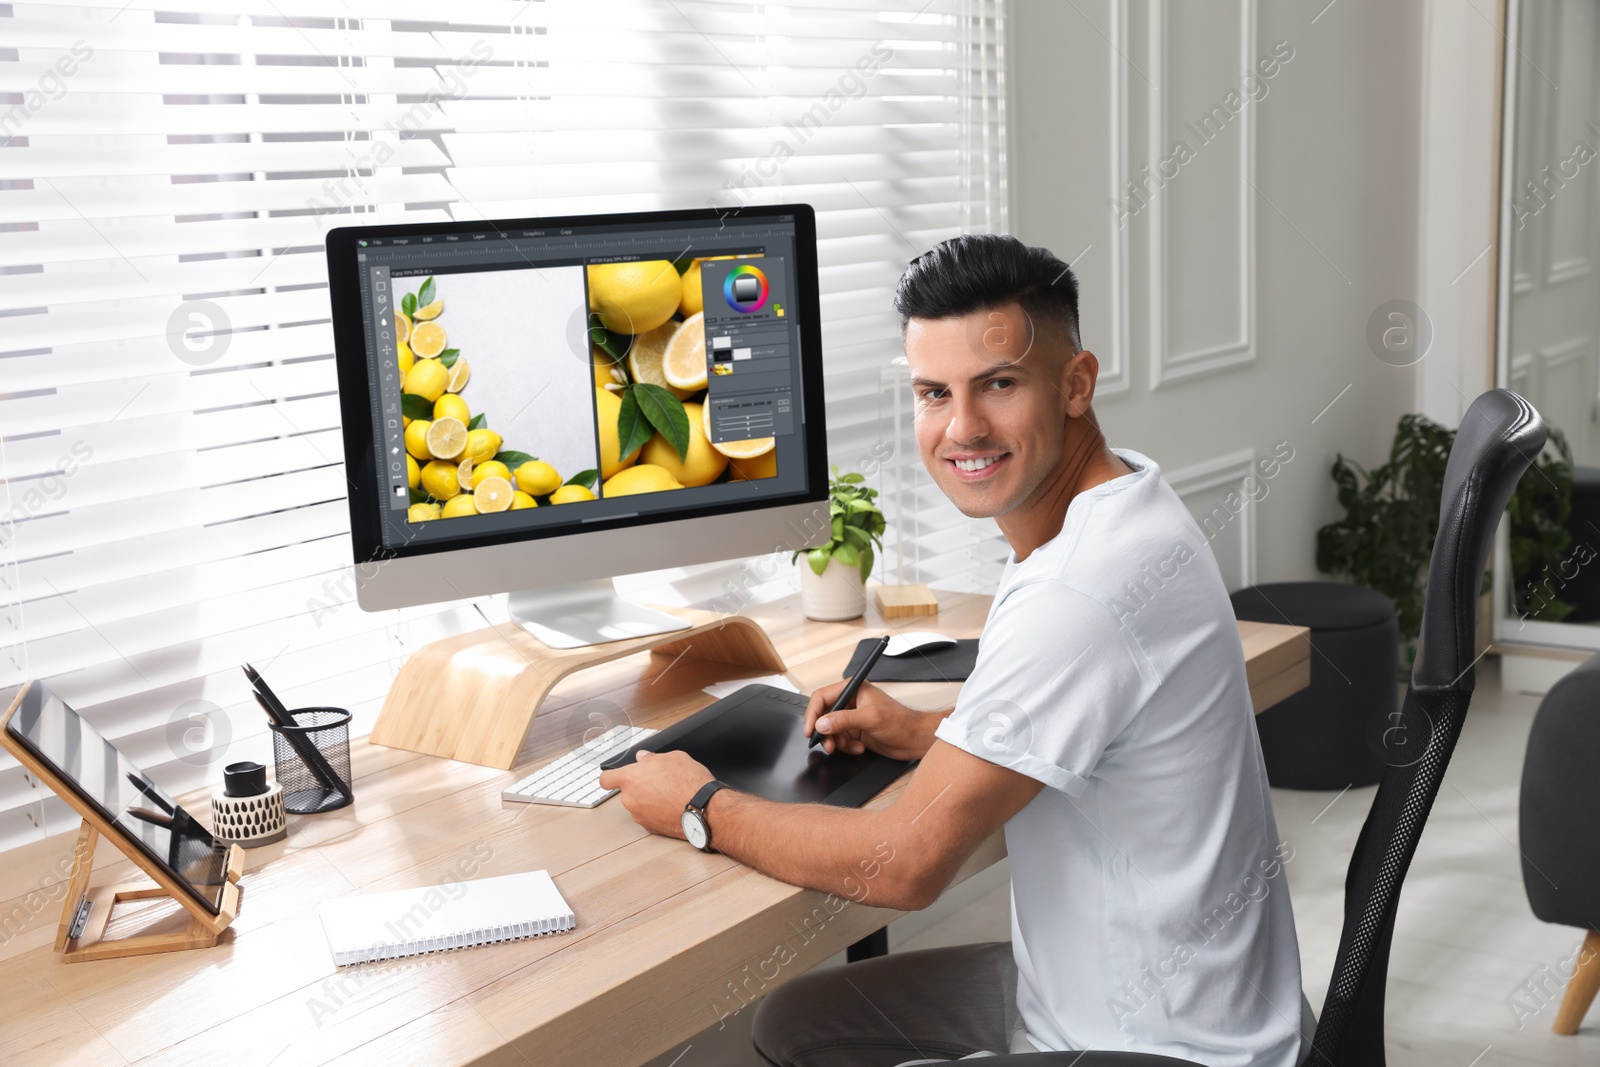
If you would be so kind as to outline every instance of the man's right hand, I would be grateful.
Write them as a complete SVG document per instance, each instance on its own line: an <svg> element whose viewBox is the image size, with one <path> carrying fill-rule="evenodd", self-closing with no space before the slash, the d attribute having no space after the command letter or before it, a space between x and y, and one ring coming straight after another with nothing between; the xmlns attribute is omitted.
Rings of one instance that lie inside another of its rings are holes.
<svg viewBox="0 0 1600 1067"><path fill-rule="evenodd" d="M821 746L831 755L835 750L855 755L869 749L891 758L910 761L922 758L934 741L934 731L943 715L936 712L919 712L905 706L871 683L863 683L855 698L855 708L828 711L849 682L841 680L813 692L806 711L804 729L808 738L822 719Z"/></svg>

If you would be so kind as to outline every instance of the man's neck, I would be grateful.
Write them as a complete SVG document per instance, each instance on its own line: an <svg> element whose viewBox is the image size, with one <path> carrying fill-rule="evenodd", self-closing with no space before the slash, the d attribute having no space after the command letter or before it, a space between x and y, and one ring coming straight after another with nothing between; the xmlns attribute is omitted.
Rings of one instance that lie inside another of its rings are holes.
<svg viewBox="0 0 1600 1067"><path fill-rule="evenodd" d="M1076 495L1133 471L1110 450L1097 426L1090 423L1078 434L1070 435L1063 451L1062 460L1051 477L1042 484L1031 499L996 520L1019 562L1059 533L1069 506Z"/></svg>

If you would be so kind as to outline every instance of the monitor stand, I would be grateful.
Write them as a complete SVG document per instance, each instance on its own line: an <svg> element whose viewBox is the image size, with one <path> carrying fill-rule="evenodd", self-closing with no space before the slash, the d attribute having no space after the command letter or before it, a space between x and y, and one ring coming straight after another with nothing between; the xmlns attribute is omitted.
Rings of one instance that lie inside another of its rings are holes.
<svg viewBox="0 0 1600 1067"><path fill-rule="evenodd" d="M683 618L629 602L620 595L610 578L511 592L508 605L511 618L548 647L554 649L572 649L614 641L658 635L688 629L692 624Z"/></svg>

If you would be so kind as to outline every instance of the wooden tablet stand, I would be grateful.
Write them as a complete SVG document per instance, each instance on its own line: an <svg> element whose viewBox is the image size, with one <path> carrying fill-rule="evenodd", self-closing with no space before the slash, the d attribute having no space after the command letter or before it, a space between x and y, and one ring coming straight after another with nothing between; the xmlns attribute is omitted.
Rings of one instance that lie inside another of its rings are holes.
<svg viewBox="0 0 1600 1067"><path fill-rule="evenodd" d="M774 672L785 671L785 664L765 632L750 618L690 609L657 608L692 622L689 629L571 649L551 649L513 622L438 640L418 650L401 667L368 740L372 743L502 769L512 768L543 700L560 680L577 671L643 651L669 657L685 657Z"/></svg>
<svg viewBox="0 0 1600 1067"><path fill-rule="evenodd" d="M54 946L67 963L149 954L215 946L221 934L237 918L240 896L238 882L244 867L244 850L235 843L229 849L220 912L213 916L182 889L172 885L166 874L124 848L123 852L156 881L158 885L122 884L90 889L88 885L99 832L89 818L83 819L74 851L73 867ZM115 907L122 902L171 898L190 914L185 929L112 938L105 937ZM81 908L88 906L86 923L77 937L70 936ZM122 848L119 838L111 834L110 840Z"/></svg>

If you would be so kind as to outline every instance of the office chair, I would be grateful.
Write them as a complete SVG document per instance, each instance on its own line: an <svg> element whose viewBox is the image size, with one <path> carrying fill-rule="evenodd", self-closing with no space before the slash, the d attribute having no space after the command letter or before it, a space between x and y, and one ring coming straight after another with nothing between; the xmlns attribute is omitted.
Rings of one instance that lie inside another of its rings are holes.
<svg viewBox="0 0 1600 1067"><path fill-rule="evenodd" d="M1357 842L1347 874L1344 922L1332 978L1311 1048L1301 1061L1308 1067L1384 1067L1383 1017L1387 964L1400 890L1462 727L1473 689L1475 620L1481 581L1498 523L1515 485L1545 444L1546 429L1538 413L1520 396L1499 388L1477 397L1464 417L1448 459L1441 502L1439 527L1429 566L1421 634L1411 681L1397 721L1384 735L1384 776ZM1006 1055L983 1060L990 1067L1196 1067L1190 1061L1140 1053L1088 1051Z"/></svg>

